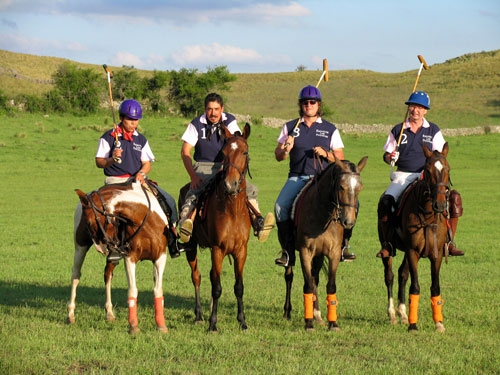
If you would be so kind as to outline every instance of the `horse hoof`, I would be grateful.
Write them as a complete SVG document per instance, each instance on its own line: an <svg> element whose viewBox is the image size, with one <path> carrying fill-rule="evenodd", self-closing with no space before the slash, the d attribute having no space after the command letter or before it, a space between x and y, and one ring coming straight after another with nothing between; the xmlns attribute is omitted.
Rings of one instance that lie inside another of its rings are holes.
<svg viewBox="0 0 500 375"><path fill-rule="evenodd" d="M138 326L134 326L136 327L130 327L129 330L129 334L131 335L135 335L140 333L140 330Z"/></svg>
<svg viewBox="0 0 500 375"><path fill-rule="evenodd" d="M161 327L157 327L157 329L160 333L165 334L169 332L168 328L165 326Z"/></svg>
<svg viewBox="0 0 500 375"><path fill-rule="evenodd" d="M445 332L445 328L443 324L441 322L437 322L439 323L436 323L435 327L435 331L441 333Z"/></svg>
<svg viewBox="0 0 500 375"><path fill-rule="evenodd" d="M337 332L341 331L340 330L340 327L334 322L330 323L329 324L328 330L330 331Z"/></svg>

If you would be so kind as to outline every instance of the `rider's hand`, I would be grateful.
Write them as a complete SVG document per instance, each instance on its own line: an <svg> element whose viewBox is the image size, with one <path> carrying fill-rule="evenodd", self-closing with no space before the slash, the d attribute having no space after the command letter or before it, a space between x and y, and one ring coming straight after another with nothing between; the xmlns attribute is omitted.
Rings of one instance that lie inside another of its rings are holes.
<svg viewBox="0 0 500 375"><path fill-rule="evenodd" d="M394 152L390 153L390 160L394 163L396 163L399 158L399 154L401 154L397 151L392 151Z"/></svg>

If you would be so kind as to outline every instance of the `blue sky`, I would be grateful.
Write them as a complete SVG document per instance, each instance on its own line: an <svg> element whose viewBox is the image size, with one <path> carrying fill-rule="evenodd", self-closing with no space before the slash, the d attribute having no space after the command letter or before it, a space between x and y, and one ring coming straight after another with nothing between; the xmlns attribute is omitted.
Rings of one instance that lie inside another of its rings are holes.
<svg viewBox="0 0 500 375"><path fill-rule="evenodd" d="M328 58L329 70L364 69L379 72L394 73L417 69L420 64L416 56L421 54L430 66L467 53L500 49L500 0L320 0L300 1L278 0L85 0L0 0L0 49L22 53L66 58L77 62L115 66L127 65L149 70L174 70L195 68L202 72L211 67L226 65L231 73L291 72L301 65L311 70L322 69L322 58Z"/></svg>

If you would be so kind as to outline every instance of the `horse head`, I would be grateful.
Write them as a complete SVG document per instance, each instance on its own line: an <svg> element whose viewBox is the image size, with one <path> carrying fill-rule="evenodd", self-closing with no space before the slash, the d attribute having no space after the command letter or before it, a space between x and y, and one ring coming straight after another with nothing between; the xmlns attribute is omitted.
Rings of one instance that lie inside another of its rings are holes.
<svg viewBox="0 0 500 375"><path fill-rule="evenodd" d="M249 157L247 140L250 134L250 126L247 122L242 133L238 132L234 134L231 134L227 127L223 127L223 137L225 138L225 142L222 151L224 158L223 164L224 176L224 185L227 194L232 195L238 194L246 188L246 174L248 170Z"/></svg>
<svg viewBox="0 0 500 375"><path fill-rule="evenodd" d="M77 188L76 192L80 199L83 216L89 232L96 248L105 255L114 250L119 251L120 242L119 235L120 220L124 219L109 212L106 206L102 194L97 190L87 194Z"/></svg>
<svg viewBox="0 0 500 375"><path fill-rule="evenodd" d="M449 185L450 181L449 179L450 167L446 159L449 149L448 143L446 142L443 147L442 152L436 151L431 151L423 144L423 149L426 160L424 171L424 181L426 182L430 196L433 212L441 214L446 210L449 192Z"/></svg>
<svg viewBox="0 0 500 375"><path fill-rule="evenodd" d="M358 207L358 196L363 187L361 179L360 173L365 166L367 161L367 155L361 159L357 165L346 160L341 160L335 157L335 166L337 171L332 192L335 196L333 198L334 202L337 206L339 220L345 229L350 229L355 225Z"/></svg>

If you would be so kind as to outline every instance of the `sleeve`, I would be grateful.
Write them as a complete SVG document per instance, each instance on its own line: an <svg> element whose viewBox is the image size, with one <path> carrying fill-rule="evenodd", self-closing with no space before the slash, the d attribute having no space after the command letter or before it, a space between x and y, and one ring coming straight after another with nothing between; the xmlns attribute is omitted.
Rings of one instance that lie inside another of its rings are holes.
<svg viewBox="0 0 500 375"><path fill-rule="evenodd" d="M231 134L233 134L237 132L238 130L241 134L242 133L241 129L240 129L236 119L235 119L228 124L227 123L227 127Z"/></svg>
<svg viewBox="0 0 500 375"><path fill-rule="evenodd" d="M198 132L195 127L191 122L186 129L181 139L187 143L194 147L198 141Z"/></svg>
<svg viewBox="0 0 500 375"><path fill-rule="evenodd" d="M331 138L330 144L330 148L331 150L342 149L344 148L344 145L340 135L340 133L338 129L336 129L333 134Z"/></svg>
<svg viewBox="0 0 500 375"><path fill-rule="evenodd" d="M282 144L286 144L285 143L288 137L288 129L286 125L287 124L283 125L282 129L278 138L277 141Z"/></svg>
<svg viewBox="0 0 500 375"><path fill-rule="evenodd" d="M148 140L145 145L142 147L141 158L141 162L153 162L155 161L155 157L150 146Z"/></svg>
<svg viewBox="0 0 500 375"><path fill-rule="evenodd" d="M443 147L446 142L443 135L441 131L439 131L434 135L432 143L433 152L435 150L442 152Z"/></svg>
<svg viewBox="0 0 500 375"><path fill-rule="evenodd" d="M108 158L110 157L110 153L111 147L109 143L103 138L101 137L99 141L98 147L95 158Z"/></svg>
<svg viewBox="0 0 500 375"><path fill-rule="evenodd" d="M389 153L391 153L396 150L397 144L397 142L392 132L390 132L387 138L385 145L384 144L383 150Z"/></svg>

